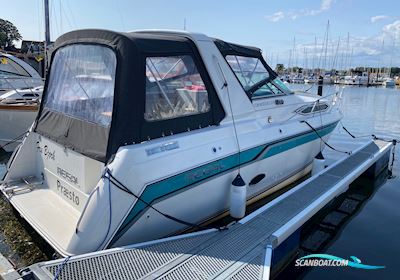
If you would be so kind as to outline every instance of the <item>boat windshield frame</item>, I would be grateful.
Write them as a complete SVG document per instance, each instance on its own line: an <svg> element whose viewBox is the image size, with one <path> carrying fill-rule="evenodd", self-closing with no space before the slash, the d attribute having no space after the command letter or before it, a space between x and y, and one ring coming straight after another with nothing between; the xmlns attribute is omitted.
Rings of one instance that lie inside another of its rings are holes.
<svg viewBox="0 0 400 280"><path fill-rule="evenodd" d="M214 42L227 63L232 72L250 100L252 101L256 99L273 97L291 94L294 93L290 89L283 85L279 78L278 74L267 64L263 57L260 49L253 47L240 45L226 42L219 39L214 39ZM233 68L231 64L227 61L227 56L237 56L249 58L254 58L258 60L262 65L268 74L268 77L261 80L257 82L250 87L246 89ZM271 90L271 94L258 96L255 96L254 93L258 90L264 86ZM278 93L273 92L272 87L276 88L280 92ZM271 86L267 85L271 83Z"/></svg>

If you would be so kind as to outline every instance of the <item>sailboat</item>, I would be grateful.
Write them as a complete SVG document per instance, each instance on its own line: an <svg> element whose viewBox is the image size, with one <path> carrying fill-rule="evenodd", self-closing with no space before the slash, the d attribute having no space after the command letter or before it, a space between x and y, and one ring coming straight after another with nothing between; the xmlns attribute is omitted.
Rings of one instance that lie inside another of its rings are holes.
<svg viewBox="0 0 400 280"><path fill-rule="evenodd" d="M250 204L278 190L308 173L314 158L323 148L324 144L342 116L336 94L325 98L316 95L295 93L286 87L265 61L259 49L214 39L202 34L179 31L148 30L125 33L102 30L78 30L63 35L56 41L38 115L34 124L10 160L1 188L4 195L27 222L61 255L72 255L160 238L198 228L232 212L231 191L239 175L243 184L244 204Z"/></svg>

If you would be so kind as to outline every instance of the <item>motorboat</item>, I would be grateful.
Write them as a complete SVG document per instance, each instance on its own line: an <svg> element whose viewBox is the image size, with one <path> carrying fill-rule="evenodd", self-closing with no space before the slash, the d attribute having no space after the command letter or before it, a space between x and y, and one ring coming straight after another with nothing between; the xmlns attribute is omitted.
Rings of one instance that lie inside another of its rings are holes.
<svg viewBox="0 0 400 280"><path fill-rule="evenodd" d="M334 78L333 80L332 76L328 75L324 75L323 78L323 84L333 84L334 82Z"/></svg>
<svg viewBox="0 0 400 280"><path fill-rule="evenodd" d="M395 87L396 85L396 83L394 79L392 78L388 78L390 77L386 78L385 78L382 83L383 86L386 87Z"/></svg>
<svg viewBox="0 0 400 280"><path fill-rule="evenodd" d="M305 83L305 79L300 75L296 75L296 76L291 77L290 82L296 84L303 84Z"/></svg>
<svg viewBox="0 0 400 280"><path fill-rule="evenodd" d="M28 102L40 100L43 92L43 86L39 86L37 87L11 90L7 92L0 95L0 104L8 104L24 102Z"/></svg>
<svg viewBox="0 0 400 280"><path fill-rule="evenodd" d="M28 89L41 86L43 85L43 80L34 68L27 63L20 59L12 55L5 53L0 53L0 94L13 90L18 89Z"/></svg>
<svg viewBox="0 0 400 280"><path fill-rule="evenodd" d="M35 119L39 107L38 106L43 89L43 80L34 68L22 60L9 54L4 53L0 53L0 147L7 152L12 152L21 141L20 140L30 127Z"/></svg>
<svg viewBox="0 0 400 280"><path fill-rule="evenodd" d="M314 75L313 75L306 77L304 80L304 81L306 84L317 83L318 81L317 77Z"/></svg>
<svg viewBox="0 0 400 280"><path fill-rule="evenodd" d="M308 93L295 93L286 87L264 60L260 49L230 43L201 34L178 31L149 30L124 33L91 29L68 32L56 40L39 112L33 125L11 157L0 189L17 211L56 251L65 256L78 254L161 238L205 227L211 222L232 212L233 186L243 187L244 203L250 204L284 187L309 173L315 156L324 148L324 143L335 128L342 116L339 108L340 98L336 93L323 97ZM240 179L244 184L234 184Z"/></svg>
<svg viewBox="0 0 400 280"><path fill-rule="evenodd" d="M19 144L23 136L29 129L36 117L41 96L43 89L43 80L33 67L21 60L9 54L0 53L0 142L0 148L8 152L12 152Z"/></svg>
<svg viewBox="0 0 400 280"><path fill-rule="evenodd" d="M368 75L367 73L363 73L360 75L346 75L344 78L343 82L345 85L349 85L364 86L368 85Z"/></svg>
<svg viewBox="0 0 400 280"><path fill-rule="evenodd" d="M43 90L43 86L24 89L17 89L9 91L0 95L0 147L7 152L11 152L20 144L23 137L27 132L34 121L39 107L39 104Z"/></svg>

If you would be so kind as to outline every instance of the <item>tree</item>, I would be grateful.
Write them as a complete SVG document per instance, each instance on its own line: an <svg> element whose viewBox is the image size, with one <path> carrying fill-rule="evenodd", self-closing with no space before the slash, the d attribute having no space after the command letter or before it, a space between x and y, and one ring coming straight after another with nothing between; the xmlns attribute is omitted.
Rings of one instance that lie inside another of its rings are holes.
<svg viewBox="0 0 400 280"><path fill-rule="evenodd" d="M14 25L14 24L6 20L0 19L0 48L4 48L2 49L13 47L14 45L14 41L21 40L22 38L18 30Z"/></svg>
<svg viewBox="0 0 400 280"><path fill-rule="evenodd" d="M276 72L280 73L280 74L284 72L285 68L283 64L277 64L275 70Z"/></svg>

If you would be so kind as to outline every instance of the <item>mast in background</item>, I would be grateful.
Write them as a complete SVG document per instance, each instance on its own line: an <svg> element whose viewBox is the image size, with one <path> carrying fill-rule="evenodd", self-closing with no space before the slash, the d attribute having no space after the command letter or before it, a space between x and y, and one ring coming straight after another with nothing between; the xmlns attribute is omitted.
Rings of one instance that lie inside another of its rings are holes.
<svg viewBox="0 0 400 280"><path fill-rule="evenodd" d="M50 34L49 15L49 2L48 0L44 0L44 6L45 24L45 68L47 72L47 69L48 59L47 54L48 48L50 45L51 44L50 39Z"/></svg>

